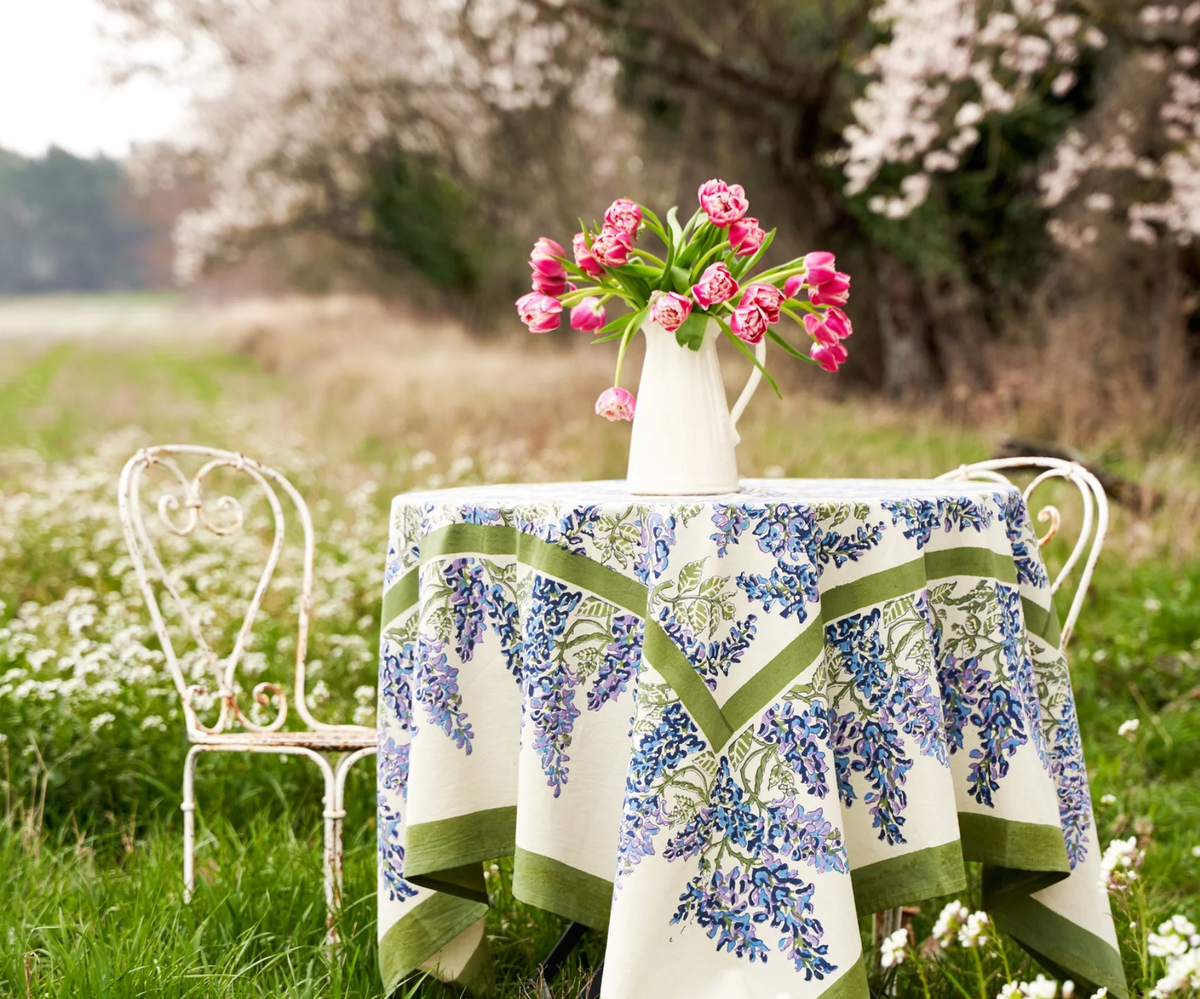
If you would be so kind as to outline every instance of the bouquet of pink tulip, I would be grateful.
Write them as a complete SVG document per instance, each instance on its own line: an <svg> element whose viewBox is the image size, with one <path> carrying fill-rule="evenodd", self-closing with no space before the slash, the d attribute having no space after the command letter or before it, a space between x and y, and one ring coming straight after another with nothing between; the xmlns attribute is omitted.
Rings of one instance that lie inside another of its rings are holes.
<svg viewBox="0 0 1200 999"><path fill-rule="evenodd" d="M836 271L834 254L819 251L749 276L773 241L775 230L764 231L756 218L747 217L749 206L742 187L711 179L699 188L700 207L685 225L679 224L677 206L668 211L665 224L649 209L621 197L606 211L603 225L585 226L573 238L573 263L560 244L546 237L537 240L530 258L533 290L516 301L517 313L532 333L546 333L559 327L563 310L568 309L572 328L596 334L598 342L621 340L614 384L597 401L596 412L612 420L633 418L635 398L620 386L621 366L628 344L646 320L674 333L679 346L699 350L709 320L715 320L725 335L753 361L778 394L779 389L751 349L767 338L791 356L835 372L848 356L842 341L852 333L852 324L842 308L849 298L850 275ZM812 342L805 354L773 327L785 317L794 321ZM647 229L661 241L666 250L660 258L637 245L638 237ZM606 303L615 299L627 305L629 312L609 321Z"/></svg>

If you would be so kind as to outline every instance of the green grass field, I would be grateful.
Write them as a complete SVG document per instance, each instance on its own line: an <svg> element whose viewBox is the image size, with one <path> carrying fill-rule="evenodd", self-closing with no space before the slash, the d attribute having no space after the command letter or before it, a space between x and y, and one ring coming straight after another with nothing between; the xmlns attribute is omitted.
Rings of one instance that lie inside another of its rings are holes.
<svg viewBox="0 0 1200 999"><path fill-rule="evenodd" d="M314 638L334 711L351 711L354 689L371 678L374 648L338 650L337 633L377 631L385 508L392 494L417 486L499 479L620 477L627 431L590 417L590 399L607 384L610 355L538 344L467 340L452 329L425 331L377 311L298 304L291 312L199 317L159 300L104 302L103 328L88 336L50 335L52 308L0 302L0 409L0 771L5 801L0 833L0 997L377 997L374 937L374 831L370 769L351 784L343 948L333 965L324 960L318 781L310 767L269 758L260 764L202 761L199 780L201 885L192 905L182 904L178 810L182 728L159 689L125 682L68 697L42 685L58 656L87 657L116 672L122 628L146 623L135 595L125 592L115 520L115 483L122 459L139 444L172 439L239 448L293 471L317 513L326 576L347 581ZM1117 509L1113 533L1070 654L1101 840L1135 835L1146 856L1140 887L1117 912L1129 981L1143 997L1163 973L1163 961L1147 953L1146 932L1175 913L1200 918L1200 795L1195 747L1200 736L1200 461L1191 445L1088 441L1089 452L1113 455L1117 469L1159 490L1164 502L1152 518ZM827 396L798 379L782 404L763 395L752 406L740 460L746 474L928 476L987 456L994 436L1022 426L972 427L937 412ZM530 979L563 923L511 900L503 861L488 876L495 898L489 924L503 996L537 995ZM971 956L947 951L942 960L920 962L930 996L992 999L1003 983L999 953L988 956L982 986ZM554 994L573 997L604 945L593 935ZM912 961L899 968L898 995L924 994ZM931 901L912 921L917 941L926 937L939 905ZM1014 976L1029 980L1038 971L1010 946ZM414 996L450 994L434 981L406 985ZM1116 732L1131 717L1141 722L1132 741ZM72 630L82 607L93 609L93 624ZM31 336L11 334L24 308ZM161 730L140 724L150 712L165 719Z"/></svg>

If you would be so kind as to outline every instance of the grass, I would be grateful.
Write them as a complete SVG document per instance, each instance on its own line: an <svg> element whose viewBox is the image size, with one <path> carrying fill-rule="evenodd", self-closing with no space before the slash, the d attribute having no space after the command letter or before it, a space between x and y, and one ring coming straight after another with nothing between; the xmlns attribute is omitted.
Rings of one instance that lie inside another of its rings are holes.
<svg viewBox="0 0 1200 999"><path fill-rule="evenodd" d="M182 440L317 453L349 471L350 481L379 483L371 501L381 512L392 494L412 487L482 480L620 477L627 431L590 417L588 401L609 382L611 354L520 339L473 341L452 327L427 327L359 302L246 305L181 322L186 333L0 339L0 453L26 448L57 464L87 456L112 432L139 427L136 440ZM343 951L332 966L324 960L317 781L297 764L201 765L201 884L192 906L181 903L177 770L129 755L131 796L85 813L65 795L42 813L23 769L32 766L30 755L11 742L0 747L7 801L0 833L0 997L363 997L379 995L374 946L374 838L369 777L352 784ZM1161 490L1166 502L1153 519L1116 510L1113 537L1080 624L1071 658L1102 847L1111 837L1137 835L1147 852L1139 911L1118 915L1131 981L1151 984L1162 969L1142 954L1138 934L1176 911L1200 917L1200 794L1193 747L1200 736L1200 464L1190 443L1088 441L1090 451L1118 455L1121 471ZM980 427L932 410L825 396L820 382L796 378L783 403L757 398L744 429L740 460L747 474L927 476L987 456L995 433L1023 430L1020 421ZM503 996L534 995L529 979L561 930L563 921L512 901L503 862L489 875L495 903L488 919ZM0 559L0 628L23 599L51 600L70 582L69 566L14 558ZM315 474L303 487L310 500L328 500L327 525L347 510L348 479ZM602 951L602 939L592 935L556 995L573 995ZM157 301L104 303L104 323L119 322L119 311L179 306ZM1135 716L1142 724L1133 742L1117 735L1119 723ZM913 918L918 940L929 932L934 905ZM408 990L429 999L449 992L426 980ZM936 996L956 995L947 976L934 982ZM15 566L46 565L44 579ZM83 766L68 752L55 767Z"/></svg>

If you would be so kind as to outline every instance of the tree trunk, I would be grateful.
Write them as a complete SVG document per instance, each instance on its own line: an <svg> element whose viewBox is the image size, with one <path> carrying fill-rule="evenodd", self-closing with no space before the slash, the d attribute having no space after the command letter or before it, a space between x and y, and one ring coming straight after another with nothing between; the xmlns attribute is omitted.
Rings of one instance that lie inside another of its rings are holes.
<svg viewBox="0 0 1200 999"><path fill-rule="evenodd" d="M872 254L878 291L875 302L876 316L882 351L883 390L893 399L907 399L924 397L936 390L944 379L934 352L930 329L919 291L910 273L894 256L886 251L874 249Z"/></svg>

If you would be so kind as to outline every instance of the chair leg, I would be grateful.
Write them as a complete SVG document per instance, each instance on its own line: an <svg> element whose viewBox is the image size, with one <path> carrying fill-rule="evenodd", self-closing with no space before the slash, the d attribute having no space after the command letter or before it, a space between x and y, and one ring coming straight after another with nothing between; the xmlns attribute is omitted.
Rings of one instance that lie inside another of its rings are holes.
<svg viewBox="0 0 1200 999"><path fill-rule="evenodd" d="M343 887L343 830L345 814L345 780L350 767L358 760L375 753L374 746L343 755L326 775L325 823L326 833L325 881L328 910L328 927L327 944L331 959L339 944L336 921L340 910Z"/></svg>
<svg viewBox="0 0 1200 999"><path fill-rule="evenodd" d="M203 750L202 746L193 746L189 750L185 760L183 782L183 800L181 806L183 814L183 864L184 898L185 903L190 903L194 893L195 883L194 860L195 834L195 771L196 759Z"/></svg>

